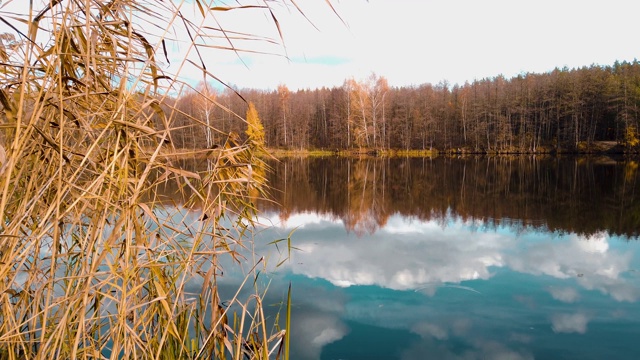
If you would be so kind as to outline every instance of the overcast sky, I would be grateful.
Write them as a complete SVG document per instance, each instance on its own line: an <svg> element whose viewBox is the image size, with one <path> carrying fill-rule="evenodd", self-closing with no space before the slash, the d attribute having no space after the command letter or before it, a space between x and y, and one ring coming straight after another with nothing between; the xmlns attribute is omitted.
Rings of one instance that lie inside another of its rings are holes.
<svg viewBox="0 0 640 360"><path fill-rule="evenodd" d="M637 18L640 13L640 0L330 0L338 15L334 13L324 0L296 0L309 20L302 16L287 0L288 7L279 2L268 2L279 23L285 43L275 45L265 41L233 42L235 47L272 54L241 53L239 57L231 51L206 49L200 50L209 70L224 81L241 88L274 88L283 83L292 89L341 85L346 78L365 79L372 71L388 79L390 84L397 86L447 81L452 84L504 74L507 78L525 72L543 72L566 66L570 68L593 64L610 65L617 60L631 61L640 54L639 28ZM280 37L269 12L256 9L215 12L219 25L228 30L259 35L280 41ZM175 74L180 64L179 59L188 54L194 60L195 53L187 47L188 35L178 32L171 34L180 40L169 47L171 64L164 67L167 72ZM183 66L180 75L196 83L203 75L192 66ZM0 1L2 11L27 6L28 0ZM198 11L192 0L182 3L181 12L188 17L197 17ZM236 3L235 1L203 0L217 6ZM241 4L265 2L258 0L242 0ZM208 45L228 45L223 39ZM219 26L211 21L204 25ZM151 26L143 24L144 31Z"/></svg>
<svg viewBox="0 0 640 360"><path fill-rule="evenodd" d="M525 72L546 72L558 67L578 67L591 64L610 65L617 60L634 60L640 52L639 29L637 19L640 12L640 1L634 0L398 0L331 0L346 26L322 0L297 1L316 29L293 9L275 8L286 46L269 47L269 52L278 52L289 57L246 54L241 55L246 67L232 54L212 56L212 68L223 80L241 87L274 88L282 82L293 89L340 85L346 78L362 79L372 72L387 77L391 85L406 85L447 81L452 84L504 74L507 78ZM224 13L223 25L278 38L277 30L268 15L251 9Z"/></svg>

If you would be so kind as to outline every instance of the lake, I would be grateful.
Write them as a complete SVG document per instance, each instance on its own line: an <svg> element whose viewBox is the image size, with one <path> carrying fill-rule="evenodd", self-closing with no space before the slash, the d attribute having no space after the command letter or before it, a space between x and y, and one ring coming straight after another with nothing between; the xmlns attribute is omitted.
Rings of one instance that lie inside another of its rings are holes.
<svg viewBox="0 0 640 360"><path fill-rule="evenodd" d="M640 336L640 246L637 238L640 227L640 184L637 161L607 158L537 157L508 157L446 158L429 159L287 159L271 163L272 202L261 202L260 232L256 236L256 248L271 265L263 280L271 284L264 304L279 304L292 284L292 359L633 359L638 353L636 342ZM267 245L271 240L285 238L291 234L293 248L289 260L276 267L289 254L285 243ZM241 275L225 274L220 283L231 292Z"/></svg>

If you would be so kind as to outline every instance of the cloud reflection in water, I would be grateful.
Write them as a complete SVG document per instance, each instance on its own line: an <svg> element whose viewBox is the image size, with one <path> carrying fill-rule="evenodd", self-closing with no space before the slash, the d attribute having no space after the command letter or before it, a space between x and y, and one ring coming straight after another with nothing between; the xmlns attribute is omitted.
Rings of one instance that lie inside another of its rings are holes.
<svg viewBox="0 0 640 360"><path fill-rule="evenodd" d="M352 341L349 322L405 331L420 338L402 350L401 358L416 359L427 353L438 358L463 359L490 358L529 359L534 357L530 348L553 343L553 338L565 334L587 335L595 311L611 313L611 309L597 309L586 312L573 307L586 307L598 294L613 303L635 303L640 296L637 277L629 276L638 263L634 248L603 233L587 238L572 234L555 234L533 229L512 229L507 226L488 227L450 217L446 223L391 216L386 225L366 238L347 233L340 219L308 213L291 215L283 226L276 216L263 218L261 222L275 225L262 233L265 239L282 238L295 228L292 246L301 250L292 252L292 258L275 271L273 276L284 280L294 276L294 300L299 308L294 308L294 332L297 354L304 359L321 359L324 348ZM309 290L323 280L334 286L333 292ZM277 259L283 258L271 246L261 249ZM464 351L454 348L465 342Z"/></svg>
<svg viewBox="0 0 640 360"><path fill-rule="evenodd" d="M433 284L458 284L467 280L488 279L492 276L492 268L506 267L511 270L532 275L546 275L561 279L577 278L579 285L588 290L598 290L620 301L636 301L639 295L637 288L627 287L620 275L631 269L632 253L609 249L609 235L599 234L597 238L585 238L573 234L563 236L535 231L515 234L506 227L499 227L489 231L478 230L477 225L452 219L445 228L435 221L423 222L392 215L387 225L370 237L360 238L344 232L341 221L306 213L291 216L282 232L286 233L296 227L293 245L301 251L294 251L292 260L288 265L293 273L326 280L339 287L358 285L373 285L396 290L406 290L428 287ZM270 219L269 223L278 224L278 219ZM574 298L579 295L563 295Z"/></svg>

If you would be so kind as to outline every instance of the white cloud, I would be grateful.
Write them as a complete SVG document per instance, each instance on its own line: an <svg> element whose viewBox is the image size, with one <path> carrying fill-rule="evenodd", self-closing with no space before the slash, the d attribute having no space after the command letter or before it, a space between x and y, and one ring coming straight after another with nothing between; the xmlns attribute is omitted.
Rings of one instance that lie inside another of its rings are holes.
<svg viewBox="0 0 640 360"><path fill-rule="evenodd" d="M291 5L271 4L283 37L284 45L264 41L234 40L234 47L272 54L266 55L245 52L240 54L245 66L232 51L201 47L200 52L209 70L228 84L254 88L274 88L282 82L292 89L339 85L348 77L363 78L373 71L388 78L391 85L406 85L447 80L453 84L503 74L508 77L524 72L542 72L565 66L576 67L597 64L608 65L617 60L632 60L637 56L635 15L640 11L640 2L625 0L567 0L560 2L552 0L524 1L487 0L415 1L364 0L334 1L339 18L324 1L298 2L308 19L303 16ZM253 9L217 12L215 21L206 24L215 27L219 25L227 30L258 35L281 43L280 34L269 12ZM165 69L172 73L178 72L181 58L188 52L191 59L198 62L194 49L189 50L187 34L178 27L172 35L179 41L168 45L172 64ZM181 75L196 82L202 78L202 72L187 64L181 71ZM182 7L182 13L198 22L198 10L194 2L185 2ZM5 3L7 11L24 11L25 1ZM228 46L227 40L221 36L218 40L208 40L209 45ZM247 0L243 4L256 2Z"/></svg>
<svg viewBox="0 0 640 360"><path fill-rule="evenodd" d="M481 350L482 355L478 358L484 359L507 360L532 360L534 359L533 355L527 352L523 352L508 348L504 345L493 341L487 341L489 342L484 342L478 346Z"/></svg>
<svg viewBox="0 0 640 360"><path fill-rule="evenodd" d="M503 74L510 76L529 71L542 72L565 66L573 67L593 64L610 64L617 60L631 60L638 55L634 45L635 23L633 7L640 11L640 5L625 0L601 1L569 1L507 2L503 0L476 1L462 0L441 2L423 1L390 1L373 0L367 1L334 2L334 6L348 25L344 26L323 2L308 2L302 7L320 30L316 30L294 11L277 12L283 32L287 55L295 61L290 62L283 58L247 55L252 63L248 72L221 66L220 71L230 81L242 86L274 88L279 83L287 83L291 88L339 85L348 77L364 78L372 71L387 77L392 85L403 85L438 82L444 79L457 83ZM348 61L323 67L296 60L306 58L340 58ZM265 31L274 37L272 24L264 21L250 29L257 32ZM619 7L628 11L618 12Z"/></svg>
<svg viewBox="0 0 640 360"><path fill-rule="evenodd" d="M612 297L618 301L626 301L633 302L640 298L640 290L624 279L621 275L631 267L632 253L628 252L613 251L609 248L607 235L600 234L597 239L585 238L575 235L568 236L568 241L556 242L532 242L508 258L507 263L512 270L535 275L546 275L561 279L575 279L579 285L588 290L597 290Z"/></svg>
<svg viewBox="0 0 640 360"><path fill-rule="evenodd" d="M397 290L417 290L432 297L440 287L457 285L469 280L488 279L492 276L492 268L505 266L514 271L534 275L545 275L560 279L575 279L575 283L586 290L595 290L609 295L616 300L632 302L640 299L640 290L621 276L631 267L632 253L610 249L608 235L602 234L588 238L573 235L563 236L552 242L537 239L544 234L530 233L531 241L520 241L509 231L482 232L474 230L477 224L450 219L444 229L438 221L422 221L395 216L390 217L386 226L367 238L351 237L345 232L341 221L327 216L310 213L293 214L285 224L277 222L273 214L267 223L275 223L278 233L288 233L295 226L293 246L301 250L292 252L292 261L284 266L290 266L292 272L312 278L322 278L339 287L347 287L357 285L374 285ZM580 297L579 290L564 286L547 288L554 299L569 303L577 301Z"/></svg>
<svg viewBox="0 0 640 360"><path fill-rule="evenodd" d="M419 335L423 337L432 337L439 340L445 340L448 338L448 334L447 330L438 325L425 322L420 322L411 327L412 332Z"/></svg>
<svg viewBox="0 0 640 360"><path fill-rule="evenodd" d="M307 227L325 223L329 226L341 224L341 222L328 215L308 212L302 212L291 214L286 220L282 220L278 213L272 212L274 213L263 213L258 219L260 224L267 226L274 226L278 228L294 229Z"/></svg>
<svg viewBox="0 0 640 360"><path fill-rule="evenodd" d="M342 322L338 316L322 312L307 312L297 316L296 321L292 322L292 346L297 358L302 359L319 359L322 348L328 344L341 339L348 334L349 330L346 325Z"/></svg>
<svg viewBox="0 0 640 360"><path fill-rule="evenodd" d="M605 253L609 250L608 235L604 232L600 232L584 238L580 238L580 241L576 242L579 249L585 252L592 253Z"/></svg>
<svg viewBox="0 0 640 360"><path fill-rule="evenodd" d="M559 333L575 333L584 334L587 330L587 326L589 319L585 314L581 313L577 313L575 314L559 314L553 315L551 319L552 323L552 328L554 332Z"/></svg>
<svg viewBox="0 0 640 360"><path fill-rule="evenodd" d="M396 224L395 228L414 226L417 230L409 235L405 233L403 237L393 237L394 241L389 241L390 235L382 228L371 238L352 238L348 239L337 237L322 239L323 246L307 246L311 240L296 243L295 247L301 247L309 251L293 253L292 271L313 278L322 278L337 286L368 285L376 285L387 288L401 290L424 288L430 284L459 283L466 280L479 279L486 279L490 277L490 267L503 265L501 250L512 246L514 239L494 233L474 233L473 238L465 236L464 224L459 222L451 225L446 232L432 223L415 223L400 225L398 217L394 217L389 221Z"/></svg>
<svg viewBox="0 0 640 360"><path fill-rule="evenodd" d="M580 297L578 292L576 289L568 287L551 287L547 289L554 299L567 303L573 303L577 301Z"/></svg>

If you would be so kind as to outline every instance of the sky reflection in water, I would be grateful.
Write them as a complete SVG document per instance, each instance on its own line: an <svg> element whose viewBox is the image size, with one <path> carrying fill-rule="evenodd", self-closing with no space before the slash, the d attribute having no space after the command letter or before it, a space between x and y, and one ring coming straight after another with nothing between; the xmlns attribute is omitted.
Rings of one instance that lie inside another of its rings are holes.
<svg viewBox="0 0 640 360"><path fill-rule="evenodd" d="M269 294L274 302L280 301L290 281L293 285L293 320L292 345L293 359L421 359L426 358L450 359L617 358L632 358L635 353L634 342L640 334L640 278L637 242L598 233L589 237L548 232L535 228L502 225L491 226L450 216L444 221L425 221L394 215L375 233L360 237L346 231L342 221L313 213L292 214L283 224L276 213L264 213L260 221L268 225L256 240L260 252L267 255L267 263L273 266L286 256L286 250L266 243L295 231L291 260L270 271L271 284ZM225 274L223 281L234 282L234 274Z"/></svg>

